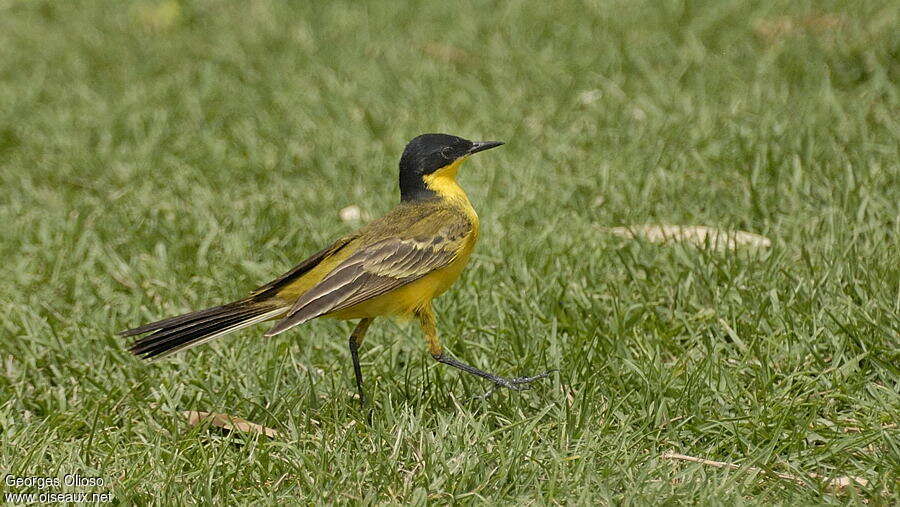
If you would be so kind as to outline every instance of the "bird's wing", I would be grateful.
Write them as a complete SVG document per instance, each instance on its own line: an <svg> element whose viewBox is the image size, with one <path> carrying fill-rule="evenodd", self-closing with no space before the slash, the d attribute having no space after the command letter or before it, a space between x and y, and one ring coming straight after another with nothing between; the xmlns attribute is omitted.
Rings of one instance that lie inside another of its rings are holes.
<svg viewBox="0 0 900 507"><path fill-rule="evenodd" d="M334 254L342 249L346 246L354 239L354 235L349 235L341 238L332 244L309 257L278 278L258 288L251 292L250 297L257 299L263 299L274 294L279 290L288 285L315 267L324 259Z"/></svg>
<svg viewBox="0 0 900 507"><path fill-rule="evenodd" d="M299 324L325 314L348 308L407 284L450 264L457 256L473 226L464 216L455 210L435 209L402 231L395 232L389 237L376 241L352 254L297 300L287 315L265 335L272 336Z"/></svg>

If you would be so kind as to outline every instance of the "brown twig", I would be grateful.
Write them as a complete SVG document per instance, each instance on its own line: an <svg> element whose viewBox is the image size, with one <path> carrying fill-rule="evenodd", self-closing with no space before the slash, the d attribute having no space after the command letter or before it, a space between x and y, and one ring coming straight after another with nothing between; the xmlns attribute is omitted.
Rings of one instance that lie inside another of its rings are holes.
<svg viewBox="0 0 900 507"><path fill-rule="evenodd" d="M726 468L734 470L738 470L744 468L736 464L705 459L667 451L661 457L664 459L687 461L720 468ZM869 481L863 478L847 476L833 478L814 473L808 473L807 477L825 482L835 489L843 489L852 484L858 484L865 487ZM746 467L745 470L767 474L771 475L803 485L807 482L804 477L796 475L769 471L756 467Z"/></svg>

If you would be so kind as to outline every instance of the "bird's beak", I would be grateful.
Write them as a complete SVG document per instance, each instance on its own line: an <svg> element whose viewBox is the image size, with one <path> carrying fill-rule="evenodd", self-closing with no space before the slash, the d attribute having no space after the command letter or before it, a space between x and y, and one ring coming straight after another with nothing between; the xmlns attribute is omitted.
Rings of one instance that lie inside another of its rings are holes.
<svg viewBox="0 0 900 507"><path fill-rule="evenodd" d="M486 142L474 142L471 148L468 150L467 155L471 155L472 154L483 151L503 145L505 142L493 141L488 141Z"/></svg>

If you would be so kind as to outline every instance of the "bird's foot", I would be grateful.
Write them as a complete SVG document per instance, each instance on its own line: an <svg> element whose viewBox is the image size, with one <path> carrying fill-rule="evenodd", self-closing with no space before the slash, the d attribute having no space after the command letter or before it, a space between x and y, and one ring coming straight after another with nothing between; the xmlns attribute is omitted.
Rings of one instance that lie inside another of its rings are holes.
<svg viewBox="0 0 900 507"><path fill-rule="evenodd" d="M536 375L532 376L519 377L507 379L502 377L498 377L490 379L494 384L489 390L482 395L475 397L478 399L488 399L498 387L503 387L515 391L520 391L529 390L533 388L530 383L548 377L552 373L559 370L552 369Z"/></svg>

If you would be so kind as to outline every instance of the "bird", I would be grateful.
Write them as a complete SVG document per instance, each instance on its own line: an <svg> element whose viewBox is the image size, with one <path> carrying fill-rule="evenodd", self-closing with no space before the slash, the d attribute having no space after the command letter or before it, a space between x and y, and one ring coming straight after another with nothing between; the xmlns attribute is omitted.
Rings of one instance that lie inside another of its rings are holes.
<svg viewBox="0 0 900 507"><path fill-rule="evenodd" d="M479 217L456 178L461 165L472 155L504 145L498 141L475 142L448 134L428 133L417 136L406 145L399 162L400 202L385 215L342 237L307 258L278 278L254 290L246 297L237 301L157 321L120 332L121 336L136 337L129 347L130 352L144 359L159 359L255 324L278 319L264 336L275 336L306 322L321 317L343 320L358 320L348 341L360 404L367 405L358 351L374 318L395 317L418 320L433 360L493 382L487 397L497 386L517 391L531 388L531 382L548 377L553 370L530 376L507 378L478 369L457 359L445 351L439 340L432 300L446 291L459 277L469 260L479 235Z"/></svg>

